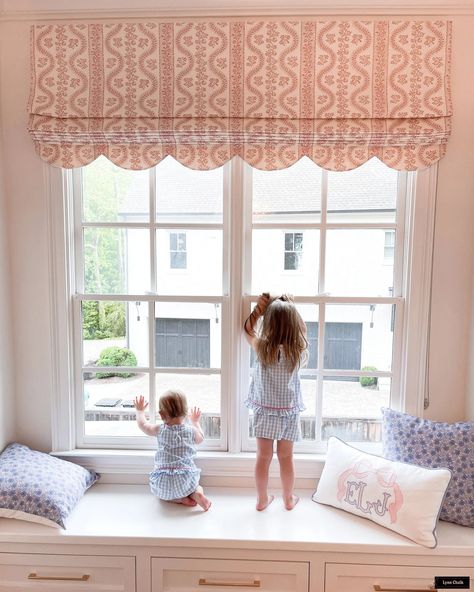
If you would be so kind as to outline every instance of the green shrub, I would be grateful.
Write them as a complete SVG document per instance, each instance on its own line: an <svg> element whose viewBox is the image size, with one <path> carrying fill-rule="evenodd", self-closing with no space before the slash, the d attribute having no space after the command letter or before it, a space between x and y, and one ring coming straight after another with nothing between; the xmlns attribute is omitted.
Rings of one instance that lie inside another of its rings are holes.
<svg viewBox="0 0 474 592"><path fill-rule="evenodd" d="M97 365L100 366L137 366L137 360L135 354L129 349L116 346L111 346L101 351ZM105 378L115 376L126 378L133 376L133 373L121 372L100 372L96 373L96 378Z"/></svg>
<svg viewBox="0 0 474 592"><path fill-rule="evenodd" d="M378 377L370 376L362 376L358 379L362 387L377 387L378 383ZM372 366L364 366L361 371L368 371L373 372L377 370L377 368Z"/></svg>

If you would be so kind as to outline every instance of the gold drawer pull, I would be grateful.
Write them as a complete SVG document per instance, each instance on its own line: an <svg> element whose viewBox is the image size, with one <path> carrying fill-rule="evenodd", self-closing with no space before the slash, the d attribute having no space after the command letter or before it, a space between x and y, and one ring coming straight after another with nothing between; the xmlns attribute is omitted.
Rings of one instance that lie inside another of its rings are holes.
<svg viewBox="0 0 474 592"><path fill-rule="evenodd" d="M378 585L379 584L374 584L373 587L374 592L422 592L429 591L436 592L436 589L432 586L427 587L429 588L383 588Z"/></svg>
<svg viewBox="0 0 474 592"><path fill-rule="evenodd" d="M199 586L217 586L226 587L224 586L231 587L247 587L258 588L262 586L260 580L252 580L254 581L249 583L241 582L235 582L215 581L211 581L204 578L199 578Z"/></svg>
<svg viewBox="0 0 474 592"><path fill-rule="evenodd" d="M28 574L28 579L33 580L37 580L60 581L88 581L91 575L86 574L77 577L59 576L38 576L36 572Z"/></svg>

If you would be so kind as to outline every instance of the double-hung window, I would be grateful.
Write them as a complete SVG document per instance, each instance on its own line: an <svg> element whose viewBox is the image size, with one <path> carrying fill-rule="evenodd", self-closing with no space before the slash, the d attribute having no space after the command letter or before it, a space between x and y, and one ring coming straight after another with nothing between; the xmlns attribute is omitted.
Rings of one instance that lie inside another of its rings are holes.
<svg viewBox="0 0 474 592"><path fill-rule="evenodd" d="M191 405L201 407L206 439L202 449L236 452L255 450L251 416L243 404L251 378L254 359L242 335L242 323L261 292L290 293L308 328L309 360L301 372L305 410L302 414L303 441L297 447L302 452L321 452L329 435L338 435L349 441L379 442L382 406L403 407L401 388L406 340L404 325L407 280L406 255L411 246L406 231L406 207L410 174L396 172L375 159L355 170L341 173L326 171L304 158L288 169L268 172L256 170L237 159L212 171L192 171L169 157L155 167L144 171L126 171L101 158L84 168L67 173L71 188L66 197L71 215L65 217L71 244L69 266L69 301L71 305L72 386L75 409L74 446L81 448L154 448L154 443L137 429L132 399L144 394L151 421L158 421L158 397L168 389L182 389ZM389 246L394 256L386 257Z"/></svg>

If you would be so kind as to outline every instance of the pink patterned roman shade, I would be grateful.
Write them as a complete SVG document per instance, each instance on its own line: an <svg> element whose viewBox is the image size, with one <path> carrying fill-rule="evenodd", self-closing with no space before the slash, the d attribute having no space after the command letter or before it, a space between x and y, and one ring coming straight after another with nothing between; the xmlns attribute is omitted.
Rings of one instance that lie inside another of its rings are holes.
<svg viewBox="0 0 474 592"><path fill-rule="evenodd" d="M202 170L217 167L237 155L257 168L268 170L288 167L305 154L324 169L349 170L376 156L393 168L407 170L429 166L443 156L450 130L451 105L449 79L451 36L450 21L355 21L222 19L203 21L164 20L139 23L62 24L33 26L31 38L32 78L29 106L29 128L39 156L51 164L68 168L88 164L102 153L119 166L136 169L149 168L169 154L188 167Z"/></svg>

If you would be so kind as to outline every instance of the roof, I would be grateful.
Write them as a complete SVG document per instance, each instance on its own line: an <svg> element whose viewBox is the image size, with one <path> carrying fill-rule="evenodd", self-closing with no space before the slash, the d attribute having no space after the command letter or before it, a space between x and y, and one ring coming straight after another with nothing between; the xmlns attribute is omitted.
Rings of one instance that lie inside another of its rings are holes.
<svg viewBox="0 0 474 592"><path fill-rule="evenodd" d="M223 168L206 171L195 171L185 167L169 156L156 169L157 213L167 216L189 214L222 214L222 206ZM322 169L305 157L290 168L277 171L253 171L254 213L296 213L320 211ZM357 211L380 211L395 210L398 176L396 171L387 167L375 158L355 170L340 173L328 172L328 211L344 212ZM121 215L144 214L148 207L148 175L137 175L132 182L121 206Z"/></svg>

